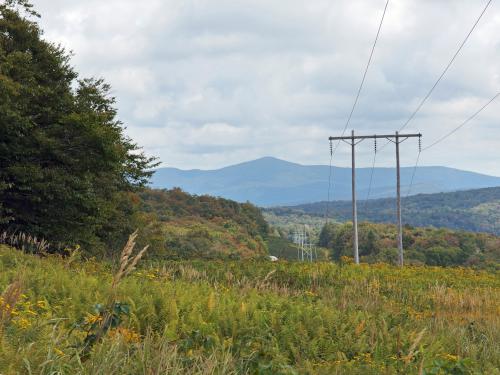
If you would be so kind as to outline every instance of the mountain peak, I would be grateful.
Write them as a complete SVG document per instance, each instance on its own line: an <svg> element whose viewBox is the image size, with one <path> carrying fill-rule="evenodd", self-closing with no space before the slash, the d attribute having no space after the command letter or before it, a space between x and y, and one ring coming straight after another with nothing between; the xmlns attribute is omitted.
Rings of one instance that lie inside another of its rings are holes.
<svg viewBox="0 0 500 375"><path fill-rule="evenodd" d="M253 160L218 169L191 171L174 170L170 168L159 168L152 177L152 186L160 188L169 188L177 186L192 194L206 194L220 196L242 202L248 201L262 206L289 205L319 201L326 199L329 187L328 177L330 173L328 165L303 165L268 156ZM423 193L432 193L500 186L500 178L443 167L419 167L413 180L413 168L401 168L402 189L409 190L410 181L414 181L411 190L412 194ZM393 168L376 168L373 174L374 178L370 188L371 168L360 168L357 173L357 191L360 197L367 197L370 190L369 198L393 197L395 193L395 172ZM335 168L332 195L335 200L349 200L351 196L351 168Z"/></svg>
<svg viewBox="0 0 500 375"><path fill-rule="evenodd" d="M295 164L297 163L290 162L285 160L270 156L266 156L253 160L247 161L246 163L265 163L284 164Z"/></svg>

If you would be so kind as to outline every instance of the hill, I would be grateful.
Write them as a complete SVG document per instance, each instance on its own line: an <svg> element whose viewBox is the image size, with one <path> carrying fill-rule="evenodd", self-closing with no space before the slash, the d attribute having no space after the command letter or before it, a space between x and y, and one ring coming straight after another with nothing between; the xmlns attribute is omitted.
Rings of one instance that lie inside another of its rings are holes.
<svg viewBox="0 0 500 375"><path fill-rule="evenodd" d="M110 224L118 228L117 241L138 228L139 238L137 242L139 246L149 245L148 260L213 259L243 259L258 258L267 255L267 240L269 227L259 208L249 203L240 203L225 199L206 196L194 196L186 193L179 189L161 190L144 189L137 193L130 193L126 202L132 201L132 205L126 205L123 209L137 226L129 227L129 217ZM8 231L0 231L0 244L4 243L31 253L57 253L63 256L67 255L66 250L72 246L34 238L28 233L15 233ZM83 257L94 257L102 261L117 258L119 249L111 247L105 252L86 246L77 245L83 252Z"/></svg>
<svg viewBox="0 0 500 375"><path fill-rule="evenodd" d="M402 215L404 223L414 226L425 226L444 227L479 232L487 232L500 235L500 187L479 189L446 193L422 194L407 197L402 199ZM385 198L362 201L358 202L358 217L360 221L367 221L385 223L395 223L395 199ZM266 209L266 213L278 217L281 222L291 220L300 222L301 215L305 215L303 220L313 223L324 217L326 211L327 201L288 207L279 207ZM349 221L352 217L351 201L336 201L329 204L329 216L336 221Z"/></svg>
<svg viewBox="0 0 500 375"><path fill-rule="evenodd" d="M151 179L154 188L167 188L180 187L191 194L206 194L223 197L242 202L249 201L260 206L293 205L326 199L328 186L329 167L321 165L301 165L270 157L255 160L214 170L182 170L174 168L159 168ZM419 167L417 171L412 189L412 193L431 193L500 186L500 177L496 177L444 167ZM371 197L378 198L395 196L395 170L391 168L375 168ZM349 200L351 195L351 168L334 167L335 200ZM371 168L359 168L357 171L358 197L366 197L371 173ZM411 179L413 167L401 168L402 187L404 192Z"/></svg>
<svg viewBox="0 0 500 375"><path fill-rule="evenodd" d="M151 254L156 258L167 259L200 258L204 259L227 258L237 259L244 258L253 258L265 255L267 251L264 241L267 237L269 228L261 213L260 209L248 203L239 203L226 199L207 196L194 196L186 193L179 189L165 190L152 190L146 189L140 195L140 211L148 215L152 220L155 228L148 238L152 244Z"/></svg>

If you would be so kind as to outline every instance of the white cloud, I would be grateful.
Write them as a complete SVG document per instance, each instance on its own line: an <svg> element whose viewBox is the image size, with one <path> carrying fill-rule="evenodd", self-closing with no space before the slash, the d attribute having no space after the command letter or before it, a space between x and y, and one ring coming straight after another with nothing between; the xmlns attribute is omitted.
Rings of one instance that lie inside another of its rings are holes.
<svg viewBox="0 0 500 375"><path fill-rule="evenodd" d="M34 0L36 8L42 13L42 25L47 39L61 43L75 54L73 62L81 75L104 77L112 85L118 101L120 117L127 126L127 132L150 153L158 155L165 164L186 168L214 168L262 156L271 155L303 163L328 163L327 136L341 133L355 95L386 0L318 0L314 1L244 0L142 0ZM425 95L472 25L487 1L391 0L377 48L351 126L361 133L393 131L400 127ZM500 4L493 3L450 70L407 130L420 130L424 135L424 144L428 144L465 120L500 89ZM500 99L453 137L422 155L422 164L445 165L500 175ZM372 143L359 145L358 164L368 166L371 162ZM416 144L408 142L403 149L403 162L412 166L416 155ZM378 158L380 165L394 165L393 149L387 146ZM350 161L348 149L341 147L335 164L348 165Z"/></svg>

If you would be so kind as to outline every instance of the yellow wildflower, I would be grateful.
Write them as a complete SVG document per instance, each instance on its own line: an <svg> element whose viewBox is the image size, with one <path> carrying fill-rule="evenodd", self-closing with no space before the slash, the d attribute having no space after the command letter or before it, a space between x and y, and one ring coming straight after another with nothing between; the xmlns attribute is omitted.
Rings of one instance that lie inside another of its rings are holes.
<svg viewBox="0 0 500 375"><path fill-rule="evenodd" d="M85 319L85 323L89 324L93 324L97 322L102 320L102 317L100 315L96 315L88 314L86 318Z"/></svg>
<svg viewBox="0 0 500 375"><path fill-rule="evenodd" d="M121 336L126 343L138 343L140 340L140 335L136 332L130 329L125 328L121 327L119 327L115 329L110 331L110 335L113 336L117 336L117 335Z"/></svg>
<svg viewBox="0 0 500 375"><path fill-rule="evenodd" d="M209 295L207 303L207 308L209 312L213 311L215 307L216 303L216 300L214 292L212 291Z"/></svg>
<svg viewBox="0 0 500 375"><path fill-rule="evenodd" d="M28 319L24 318L19 318L15 320L14 319L13 323L18 326L18 327L22 329L26 329L31 326L31 322Z"/></svg>
<svg viewBox="0 0 500 375"><path fill-rule="evenodd" d="M457 361L459 358L459 356L454 355L446 353L447 354L443 354L442 357L447 360L452 361Z"/></svg>

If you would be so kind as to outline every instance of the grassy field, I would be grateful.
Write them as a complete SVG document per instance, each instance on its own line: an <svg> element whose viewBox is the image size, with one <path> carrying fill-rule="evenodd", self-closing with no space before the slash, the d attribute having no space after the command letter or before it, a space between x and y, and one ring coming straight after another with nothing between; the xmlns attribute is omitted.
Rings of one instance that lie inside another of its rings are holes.
<svg viewBox="0 0 500 375"><path fill-rule="evenodd" d="M77 374L183 374L187 373L212 374L250 373L269 374L500 374L500 279L498 274L459 268L410 267L402 269L380 264L364 265L321 263L307 264L242 261L226 262L186 261L147 266L147 259L141 267L123 279L116 289L111 288L115 267L93 261L82 261L75 257L34 257L0 245L0 291L4 291L0 303L0 374ZM117 311L115 324L91 345L85 345L102 318L100 311L111 301Z"/></svg>

